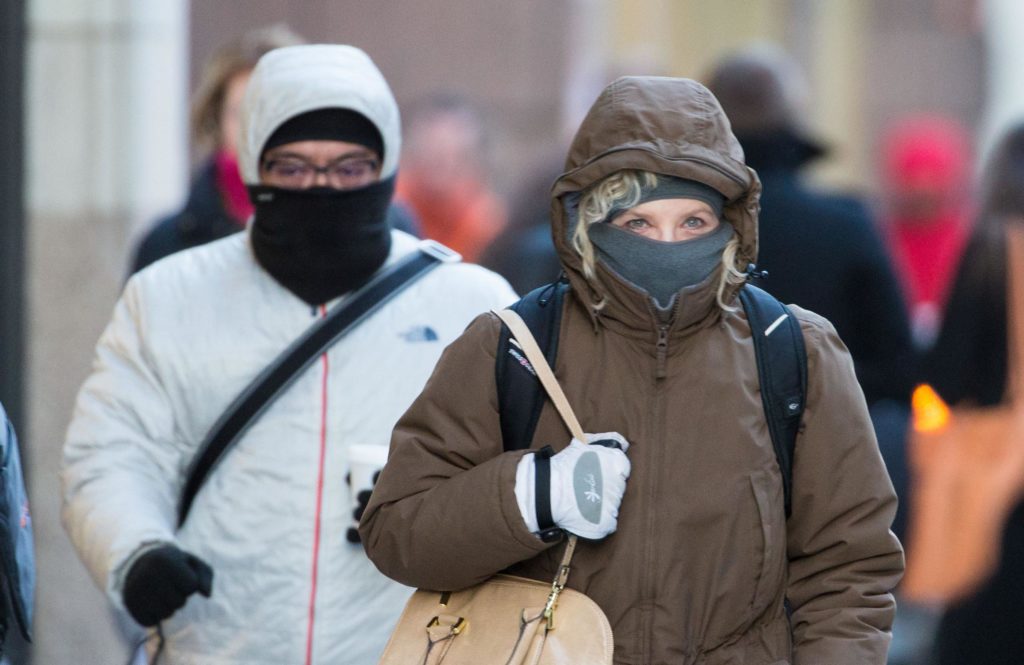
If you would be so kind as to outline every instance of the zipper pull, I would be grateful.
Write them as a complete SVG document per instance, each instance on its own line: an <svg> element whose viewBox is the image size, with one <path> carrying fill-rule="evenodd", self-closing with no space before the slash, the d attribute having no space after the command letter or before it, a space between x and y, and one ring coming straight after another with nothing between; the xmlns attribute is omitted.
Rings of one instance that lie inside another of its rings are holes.
<svg viewBox="0 0 1024 665"><path fill-rule="evenodd" d="M666 368L668 341L668 325L663 325L659 327L658 339L656 346L657 352L656 375L655 379L662 379L666 377Z"/></svg>

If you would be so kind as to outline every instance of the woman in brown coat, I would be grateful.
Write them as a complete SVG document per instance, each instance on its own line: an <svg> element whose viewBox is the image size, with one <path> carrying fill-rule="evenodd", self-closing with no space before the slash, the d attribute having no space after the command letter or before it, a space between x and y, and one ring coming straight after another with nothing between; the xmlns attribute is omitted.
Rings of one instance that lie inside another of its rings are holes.
<svg viewBox="0 0 1024 665"><path fill-rule="evenodd" d="M502 323L492 314L483 314L446 351L427 387L396 427L389 458L360 526L367 552L384 573L406 584L440 590L461 589L502 571L551 580L562 551L536 517L537 450L549 444L560 451L549 460L552 522L556 528L590 539L577 549L569 585L599 603L614 630L616 664L883 665L895 607L890 591L903 573L902 550L889 528L897 502L879 453L849 355L827 320L794 306L790 309L799 320L807 351L808 388L792 471L792 515L785 518L782 479L762 407L751 329L736 296L756 255L759 182L744 158L717 101L703 86L686 79L626 77L613 82L598 98L573 140L564 173L553 186L553 236L572 289L564 301L555 372L580 420L600 447L572 441L551 404L544 407L529 451L504 452L497 404L495 358ZM573 492L573 477L586 451L595 452L605 482L588 496Z"/></svg>

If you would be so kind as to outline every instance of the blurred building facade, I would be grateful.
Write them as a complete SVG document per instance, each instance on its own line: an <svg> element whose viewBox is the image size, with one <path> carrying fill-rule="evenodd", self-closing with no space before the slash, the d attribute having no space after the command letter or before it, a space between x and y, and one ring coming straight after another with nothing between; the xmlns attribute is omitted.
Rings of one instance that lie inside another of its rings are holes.
<svg viewBox="0 0 1024 665"><path fill-rule="evenodd" d="M125 278L130 241L136 227L176 204L187 183L187 112L188 0L26 0L25 174L27 258L26 384L27 426L22 442L30 468L29 487L35 529L38 576L33 664L118 663L127 661L105 600L71 550L59 522L60 501L57 474L62 443L75 393L89 370L94 346Z"/></svg>
<svg viewBox="0 0 1024 665"><path fill-rule="evenodd" d="M126 276L129 247L145 223L181 202L188 180L187 102L199 65L221 42L250 28L283 21L312 41L348 42L362 47L377 61L402 104L439 89L455 90L476 100L492 122L499 188L512 192L526 167L554 146L566 144L581 115L610 77L630 72L702 78L719 55L753 40L774 41L789 49L811 77L809 121L836 150L816 175L830 184L872 192L878 135L887 118L912 110L936 108L979 128L997 103L1015 113L1024 94L1006 73L1024 58L1007 34L1006 16L1020 11L1015 0L758 0L527 0L515 3L473 0L305 0L287 3L269 0L17 0L26 10L25 129L26 196L24 281L27 286L25 400L28 426L22 439L29 459L40 575L34 664L122 662L126 658L101 596L78 562L60 527L56 471L74 394L89 369L93 348ZM1001 96L990 93L993 85L1015 88Z"/></svg>

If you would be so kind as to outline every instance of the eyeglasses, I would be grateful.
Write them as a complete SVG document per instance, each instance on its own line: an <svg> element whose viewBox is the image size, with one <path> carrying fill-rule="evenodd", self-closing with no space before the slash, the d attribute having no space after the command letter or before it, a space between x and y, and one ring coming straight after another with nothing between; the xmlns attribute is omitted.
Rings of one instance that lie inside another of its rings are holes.
<svg viewBox="0 0 1024 665"><path fill-rule="evenodd" d="M380 166L378 160L361 157L350 157L341 159L321 167L299 158L288 157L266 161L263 165L264 172L269 176L268 183L283 187L298 189L310 187L315 183L319 175L323 174L329 187L340 189L349 189L366 185L376 179Z"/></svg>

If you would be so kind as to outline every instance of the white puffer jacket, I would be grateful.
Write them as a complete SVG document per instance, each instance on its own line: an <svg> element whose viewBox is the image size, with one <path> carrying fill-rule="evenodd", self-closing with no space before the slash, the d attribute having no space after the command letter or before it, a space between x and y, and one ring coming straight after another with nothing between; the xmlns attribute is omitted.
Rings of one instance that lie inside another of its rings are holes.
<svg viewBox="0 0 1024 665"><path fill-rule="evenodd" d="M345 540L353 510L346 478L349 444L388 445L393 425L422 389L443 348L481 311L506 306L515 296L503 279L477 266L447 263L433 270L329 350L257 420L206 481L181 532L175 532L177 504L187 468L205 434L230 402L272 359L321 315L279 285L253 261L246 233L170 257L132 277L98 346L94 371L81 390L67 437L63 474L66 528L94 577L119 607L125 563L145 543L169 541L211 563L215 573L212 597L195 596L164 625L166 662L211 665L242 663L374 663L409 592L378 573L359 546ZM395 230L390 262L416 248L415 239Z"/></svg>
<svg viewBox="0 0 1024 665"><path fill-rule="evenodd" d="M410 590L379 575L360 547L345 540L353 509L346 477L350 444L388 445L393 425L423 387L443 349L479 312L508 305L516 296L502 278L474 265L444 264L429 272L322 355L254 424L207 479L182 530L176 531L176 509L186 472L203 437L235 396L296 337L347 297L313 309L281 286L255 262L246 232L166 258L131 278L98 345L94 371L81 389L67 437L62 475L65 501L63 520L73 542L98 584L120 608L123 577L133 557L152 543L171 542L207 561L215 571L211 598L195 595L161 627L167 643L160 664L374 664ZM397 109L386 119L367 102L355 106L379 124L389 153L397 146ZM288 94L289 113L248 109L270 126L320 104L314 95L298 106ZM395 230L388 266L416 249L416 239ZM248 128L250 160L273 127Z"/></svg>

